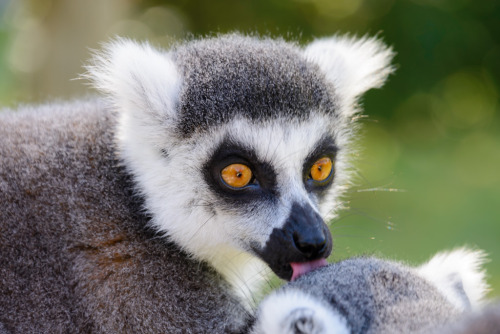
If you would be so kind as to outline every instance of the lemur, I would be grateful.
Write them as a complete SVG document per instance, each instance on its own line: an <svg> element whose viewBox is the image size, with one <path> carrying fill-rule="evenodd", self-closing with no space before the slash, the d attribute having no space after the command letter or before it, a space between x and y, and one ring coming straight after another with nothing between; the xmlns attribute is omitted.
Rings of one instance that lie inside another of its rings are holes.
<svg viewBox="0 0 500 334"><path fill-rule="evenodd" d="M332 239L326 223L342 205L341 196L349 184L351 142L356 133L360 96L369 89L380 87L392 71L392 50L375 38L334 37L319 39L305 46L279 39L231 34L190 40L165 50L125 39L117 39L94 57L85 74L105 97L81 101L22 107L0 112L0 333L49 333L72 332L112 333L243 332L251 313L251 296L258 288L266 266L286 281L325 264L332 250Z"/></svg>
<svg viewBox="0 0 500 334"><path fill-rule="evenodd" d="M488 287L482 265L486 256L480 251L472 251L464 248L448 252L439 253L426 263L418 267L411 267L402 263L370 257L352 258L325 266L308 273L289 283L266 298L258 310L252 334L423 334L464 334L468 333L483 334L500 333L500 303L484 306L484 297Z"/></svg>

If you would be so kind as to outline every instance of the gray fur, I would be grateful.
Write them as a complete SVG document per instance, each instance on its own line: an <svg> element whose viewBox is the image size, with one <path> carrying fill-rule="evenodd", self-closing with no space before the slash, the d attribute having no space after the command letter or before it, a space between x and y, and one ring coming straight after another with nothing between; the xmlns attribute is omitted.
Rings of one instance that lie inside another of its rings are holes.
<svg viewBox="0 0 500 334"><path fill-rule="evenodd" d="M173 51L173 57L179 67L184 79L184 88L181 99L178 128L186 136L195 131L206 130L208 127L225 123L237 116L259 121L278 117L306 119L312 110L327 113L334 113L336 109L333 89L316 65L304 58L298 46L279 40L249 38L235 34L221 37L200 40L182 45Z"/></svg>
<svg viewBox="0 0 500 334"><path fill-rule="evenodd" d="M353 333L355 334L430 333L498 333L500 328L500 305L490 306L481 311L461 308L461 303L456 304L446 296L442 286L435 285L417 270L399 263L367 257L346 260L323 267L300 277L295 281L289 283L263 301L259 309L252 334L283 334L287 333L300 334ZM446 289L447 293L452 293L469 298L465 291L471 289L469 278L480 272L480 268L470 267L469 271L457 268L455 273L444 273L454 278L443 280L451 290ZM481 281L474 281L478 288L482 289L485 283ZM482 254L477 251L476 255L479 260ZM465 290L462 282L468 286ZM478 300L473 300L476 305Z"/></svg>
<svg viewBox="0 0 500 334"><path fill-rule="evenodd" d="M95 87L106 95L105 102L99 100L21 108L17 111L2 111L0 119L0 332L25 333L176 333L237 332L245 330L249 316L243 295L257 289L263 258L274 271L281 270L285 279L292 276L291 262L311 262L328 256L332 245L322 215L333 215L348 184L349 142L355 132L352 116L358 111L357 98L368 89L381 86L391 71L392 51L376 39L332 38L319 41L304 49L283 41L231 35L189 42L166 52L127 40L117 40L94 59L87 72ZM255 179L240 191L221 183L222 167L215 162L204 168L227 138L238 139L239 143L217 161L245 163L255 171ZM313 152L336 160L327 182L315 184L307 174L314 162L308 160ZM296 236L320 229L323 234L310 245L296 246ZM253 249L274 244L272 261ZM327 136L333 143L317 153L318 141ZM275 174L280 193L264 182ZM240 147L252 144L252 154L246 156ZM291 216L293 203L301 204L296 218ZM311 228L307 217L315 217L318 227ZM287 220L297 222L291 231Z"/></svg>
<svg viewBox="0 0 500 334"><path fill-rule="evenodd" d="M353 333L408 333L435 327L458 313L451 304L432 286L422 278L417 276L408 269L398 264L370 258L359 258L344 261L336 265L320 269L312 275L300 278L295 282L290 283L288 288L306 289L311 294L326 301L346 317ZM324 276L331 278L325 282Z"/></svg>
<svg viewBox="0 0 500 334"><path fill-rule="evenodd" d="M0 334L9 334L9 330L8 332L7 330L1 322L0 325Z"/></svg>
<svg viewBox="0 0 500 334"><path fill-rule="evenodd" d="M114 117L100 101L45 105L37 110L25 108L18 112L0 112L0 154L1 160L0 177L0 321L11 333L174 333L231 332L243 327L247 314L221 277L205 264L192 261L175 246L156 236L145 228L148 218L141 211L141 200L136 197L129 177L116 159L113 142Z"/></svg>
<svg viewBox="0 0 500 334"><path fill-rule="evenodd" d="M497 302L487 306L484 309L465 315L458 320L437 329L432 332L434 334L500 334L500 302Z"/></svg>

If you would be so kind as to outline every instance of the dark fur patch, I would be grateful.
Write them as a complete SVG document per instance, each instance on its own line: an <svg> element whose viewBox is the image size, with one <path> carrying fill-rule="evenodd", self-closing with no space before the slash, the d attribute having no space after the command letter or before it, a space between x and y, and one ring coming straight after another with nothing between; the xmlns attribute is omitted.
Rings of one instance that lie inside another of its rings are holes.
<svg viewBox="0 0 500 334"><path fill-rule="evenodd" d="M259 159L254 151L250 148L234 142L227 137L211 156L210 160L206 162L203 168L205 180L210 186L211 190L224 200L222 206L227 204L229 209L234 209L235 205L239 206L242 208L251 208L251 202L273 201L277 201L279 194L277 188L277 176L273 167L268 163ZM247 165L252 171L255 181L242 189L232 189L225 185L221 178L221 170L232 163L241 163Z"/></svg>
<svg viewBox="0 0 500 334"><path fill-rule="evenodd" d="M272 232L264 248L253 247L256 254L261 257L280 278L289 280L292 275L291 262L305 262L327 257L332 252L332 238L329 230L321 217L310 207L294 203L286 222L282 228L275 228ZM322 235L326 240L324 248L318 251L306 253L299 250L296 245L297 240L312 240L317 239Z"/></svg>
<svg viewBox="0 0 500 334"><path fill-rule="evenodd" d="M335 174L335 159L338 149L335 143L333 138L329 136L325 136L315 145L315 149L308 156L305 160L303 166L303 176L306 189L310 192L313 192L320 196L324 194L330 187L332 185ZM325 157L329 157L334 163L334 165L330 175L325 181L318 182L313 180L309 177L312 165L319 159Z"/></svg>
<svg viewBox="0 0 500 334"><path fill-rule="evenodd" d="M306 119L313 110L332 114L335 110L335 102L332 96L333 89L316 66L304 59L299 48L284 41L246 37L238 35L229 35L221 37L196 41L178 47L173 55L183 77L184 84L179 106L180 116L177 127L184 137L212 126L225 123L237 116L241 116L253 120L264 120L280 117Z"/></svg>

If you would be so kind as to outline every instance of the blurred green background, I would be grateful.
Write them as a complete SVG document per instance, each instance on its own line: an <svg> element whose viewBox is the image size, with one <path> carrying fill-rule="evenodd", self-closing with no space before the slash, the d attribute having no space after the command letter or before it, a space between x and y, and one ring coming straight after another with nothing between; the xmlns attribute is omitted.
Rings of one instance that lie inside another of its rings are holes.
<svg viewBox="0 0 500 334"><path fill-rule="evenodd" d="M179 39L214 32L240 31L261 33L307 43L314 38L339 33L379 35L397 51L397 72L382 90L368 92L363 101L366 114L363 136L360 140L358 185L348 194L349 206L332 225L335 245L334 259L367 253L418 263L440 250L466 245L484 249L490 254L491 261L487 266L493 296L500 296L500 8L499 1L487 0L253 0L196 1L192 0L167 1L115 0L0 0L0 104L6 106L55 99L68 99L92 94L83 81L76 79L91 51L115 35L127 36L165 47Z"/></svg>

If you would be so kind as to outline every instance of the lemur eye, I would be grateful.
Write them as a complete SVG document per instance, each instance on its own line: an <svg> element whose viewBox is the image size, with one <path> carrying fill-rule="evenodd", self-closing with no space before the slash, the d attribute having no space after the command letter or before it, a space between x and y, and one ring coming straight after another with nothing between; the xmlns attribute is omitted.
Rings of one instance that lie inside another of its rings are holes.
<svg viewBox="0 0 500 334"><path fill-rule="evenodd" d="M251 169L247 166L243 164L231 164L223 169L221 172L221 176L224 182L229 186L235 188L240 188L244 187L249 184L252 179L252 173Z"/></svg>
<svg viewBox="0 0 500 334"><path fill-rule="evenodd" d="M328 157L323 157L315 162L312 166L310 171L310 175L313 180L315 181L319 181L320 182L326 180L330 175L332 171L333 167L333 161Z"/></svg>

